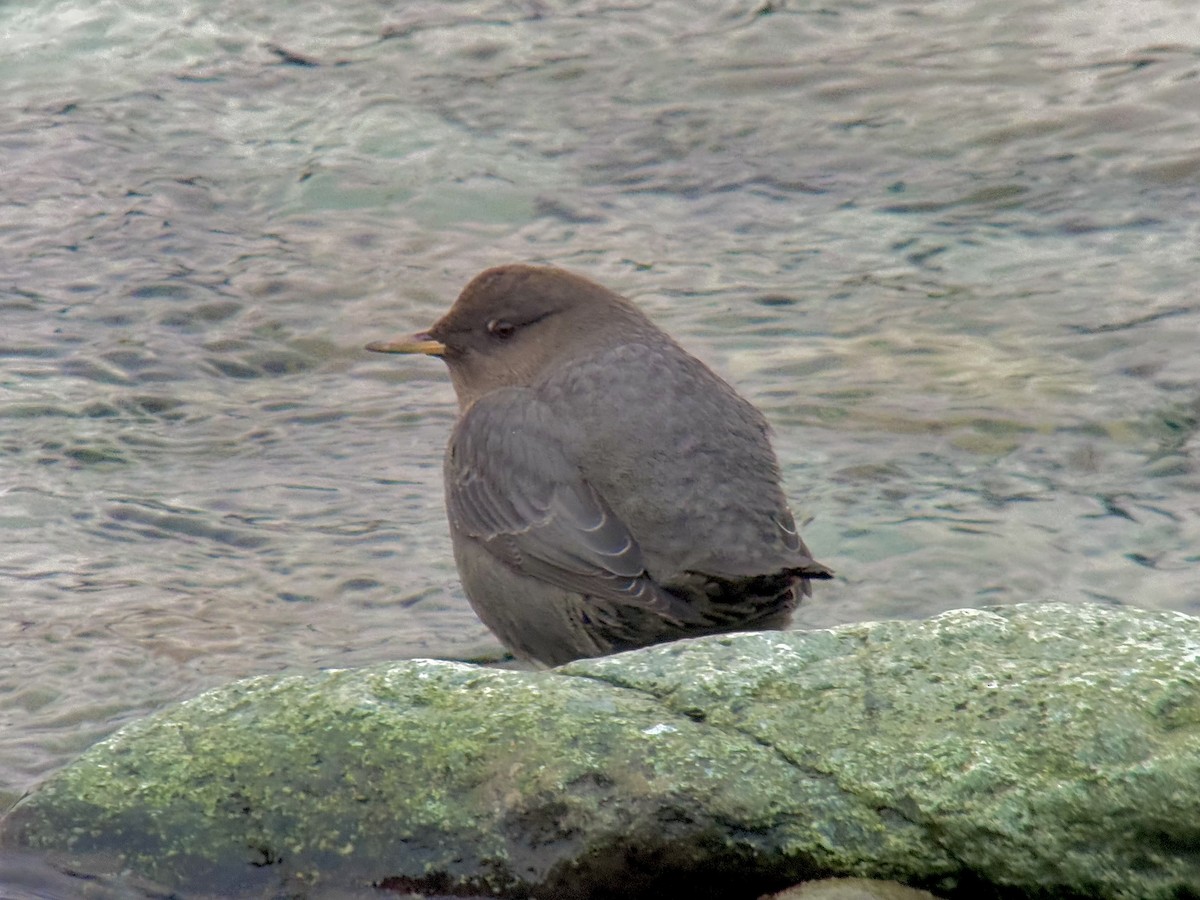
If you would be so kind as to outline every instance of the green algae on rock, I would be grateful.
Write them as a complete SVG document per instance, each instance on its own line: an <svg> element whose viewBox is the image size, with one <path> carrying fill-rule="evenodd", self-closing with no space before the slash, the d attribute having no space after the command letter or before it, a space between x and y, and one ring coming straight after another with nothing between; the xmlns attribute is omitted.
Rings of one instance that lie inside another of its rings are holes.
<svg viewBox="0 0 1200 900"><path fill-rule="evenodd" d="M986 886L1012 896L1168 897L1200 890L1200 791L1200 621L1180 614L1109 608L1027 604L990 610L960 610L923 622L870 623L811 633L747 634L685 641L530 674L419 660L365 669L255 678L219 689L127 727L45 782L8 815L4 842L53 854L84 870L104 859L168 885L236 893L276 886L314 891L348 886L544 897L649 896L668 885L703 896L749 896L827 874L894 879L954 896Z"/></svg>
<svg viewBox="0 0 1200 900"><path fill-rule="evenodd" d="M454 663L414 661L362 670L252 679L217 690L124 729L43 786L12 815L8 831L27 847L122 857L123 864L168 885L193 885L227 894L268 884L370 884L518 895L539 886L547 896L571 896L570 882L618 878L652 887L662 866L711 881L761 868L772 844L805 848L790 867L796 876L845 866L840 845L851 842L896 867L922 852L917 832L902 835L873 810L846 810L836 784L783 763L772 749L728 736L686 716L667 713L655 699L601 682L549 673L500 672ZM737 823L742 836L727 833L727 823Z"/></svg>

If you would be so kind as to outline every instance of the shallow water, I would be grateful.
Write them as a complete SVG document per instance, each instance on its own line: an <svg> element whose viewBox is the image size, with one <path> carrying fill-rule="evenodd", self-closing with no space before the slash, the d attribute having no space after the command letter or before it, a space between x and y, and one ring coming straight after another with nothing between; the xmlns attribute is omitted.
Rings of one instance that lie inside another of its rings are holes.
<svg viewBox="0 0 1200 900"><path fill-rule="evenodd" d="M0 568L0 800L11 799L127 720L241 675L416 656L467 656L496 648L461 598L441 508L440 454L456 410L437 361L368 355L364 342L427 325L479 268L513 259L566 265L629 295L767 412L808 544L839 573L797 616L801 628L1022 600L1060 599L1196 611L1200 597L1200 304L1194 291L1200 256L1200 19L1191 0L1108 3L739 4L463 3L246 5L196 0L143 4L71 1L0 6L3 173L0 180Z"/></svg>

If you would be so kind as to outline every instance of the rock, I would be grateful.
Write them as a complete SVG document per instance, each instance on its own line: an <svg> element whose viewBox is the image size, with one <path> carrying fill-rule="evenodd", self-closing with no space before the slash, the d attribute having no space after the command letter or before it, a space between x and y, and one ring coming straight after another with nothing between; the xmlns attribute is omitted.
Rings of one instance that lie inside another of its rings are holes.
<svg viewBox="0 0 1200 900"><path fill-rule="evenodd" d="M510 672L421 659L365 669L255 678L224 687L127 727L45 782L5 818L4 844L50 853L83 873L117 865L169 886L230 894L277 890L325 892L372 885L398 890L564 898L622 896L754 897L805 880L835 875L896 880L949 895L1172 897L1200 892L1200 620L1179 614L1104 607L1026 604L988 610L960 610L926 621L868 623L819 632L742 634L675 643L541 672Z"/></svg>
<svg viewBox="0 0 1200 900"><path fill-rule="evenodd" d="M916 890L895 882L850 878L805 882L759 900L937 900L934 895L926 891Z"/></svg>

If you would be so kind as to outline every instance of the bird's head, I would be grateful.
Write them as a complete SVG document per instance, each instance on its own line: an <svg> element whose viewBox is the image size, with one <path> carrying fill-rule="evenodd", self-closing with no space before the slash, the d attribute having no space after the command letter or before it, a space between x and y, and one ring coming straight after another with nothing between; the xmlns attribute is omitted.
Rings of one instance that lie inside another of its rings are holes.
<svg viewBox="0 0 1200 900"><path fill-rule="evenodd" d="M415 353L441 357L447 363L461 409L465 409L482 395L502 387L532 385L553 368L591 354L615 342L658 331L632 303L592 281L558 268L512 264L489 269L476 276L464 289L448 312L426 331L411 336L368 344L366 349L378 352Z"/></svg>

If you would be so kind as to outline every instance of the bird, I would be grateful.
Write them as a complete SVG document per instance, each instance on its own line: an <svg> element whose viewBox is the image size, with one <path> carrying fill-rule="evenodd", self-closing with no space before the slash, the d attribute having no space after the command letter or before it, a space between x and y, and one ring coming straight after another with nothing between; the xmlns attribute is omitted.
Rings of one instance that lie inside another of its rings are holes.
<svg viewBox="0 0 1200 900"><path fill-rule="evenodd" d="M445 501L454 558L467 599L478 616L516 658L547 667L691 637L740 631L784 629L813 579L830 579L834 572L814 559L800 536L785 496L768 423L758 409L655 324L634 303L584 276L556 267L513 263L488 269L471 279L448 311L425 332L367 344L367 351L438 356L447 365L460 410L443 458Z"/></svg>

